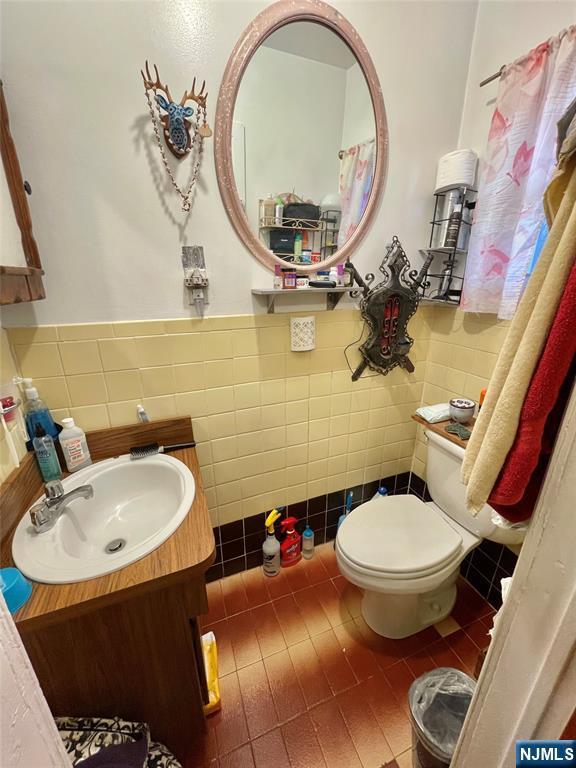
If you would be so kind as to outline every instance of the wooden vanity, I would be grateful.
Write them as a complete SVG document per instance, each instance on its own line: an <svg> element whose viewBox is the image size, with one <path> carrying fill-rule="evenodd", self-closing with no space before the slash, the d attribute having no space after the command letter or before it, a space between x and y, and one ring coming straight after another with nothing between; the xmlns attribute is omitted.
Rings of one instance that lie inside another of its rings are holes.
<svg viewBox="0 0 576 768"><path fill-rule="evenodd" d="M105 576L71 584L51 585L34 583L31 599L13 616L53 715L112 716L149 723L153 738L166 744L186 767L193 765L192 750L196 735L205 729L203 703L208 700L197 617L208 610L204 574L215 558L215 544L195 450L185 449L171 454L191 468L197 486L193 504L183 523L163 545L140 560ZM130 448L155 442L166 444L188 442L193 439L190 419L182 418L87 433L88 443L94 461L128 453ZM31 503L43 493L43 484L33 456L29 454L0 488L1 552L2 567L12 565L11 542L16 525Z"/></svg>

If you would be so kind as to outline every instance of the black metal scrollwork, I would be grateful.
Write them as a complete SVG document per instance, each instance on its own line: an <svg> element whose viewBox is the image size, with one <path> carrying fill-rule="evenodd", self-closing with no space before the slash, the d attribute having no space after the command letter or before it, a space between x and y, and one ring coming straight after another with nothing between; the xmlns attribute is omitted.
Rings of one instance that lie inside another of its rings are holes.
<svg viewBox="0 0 576 768"><path fill-rule="evenodd" d="M352 380L357 380L367 367L382 374L386 374L398 365L411 372L415 369L408 356L414 340L407 333L407 324L417 309L421 296L419 290L424 287L426 274L433 255L429 255L420 271L410 270L410 264L398 238L394 236L379 267L385 279L373 288L370 286L376 277L370 272L364 280L352 264L348 263L359 289L351 292L352 297L363 296L360 303L360 311L370 331L368 339L360 346L362 360L353 373Z"/></svg>

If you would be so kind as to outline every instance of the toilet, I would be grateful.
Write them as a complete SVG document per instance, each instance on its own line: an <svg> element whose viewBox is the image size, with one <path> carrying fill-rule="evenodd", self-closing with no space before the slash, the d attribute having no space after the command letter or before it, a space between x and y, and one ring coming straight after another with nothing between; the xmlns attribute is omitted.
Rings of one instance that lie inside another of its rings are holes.
<svg viewBox="0 0 576 768"><path fill-rule="evenodd" d="M527 528L504 528L493 522L493 511L487 504L476 518L466 511L465 488L460 479L460 470L465 450L435 432L427 431L427 484L432 501L426 502L411 494L378 497L361 505L352 511L340 526L336 540L336 555L339 570L347 580L364 590L362 602L362 615L369 626L377 633L387 638L400 639L416 633L448 616L455 603L457 591L456 584L460 564L467 554L485 539L508 545L522 544Z"/></svg>

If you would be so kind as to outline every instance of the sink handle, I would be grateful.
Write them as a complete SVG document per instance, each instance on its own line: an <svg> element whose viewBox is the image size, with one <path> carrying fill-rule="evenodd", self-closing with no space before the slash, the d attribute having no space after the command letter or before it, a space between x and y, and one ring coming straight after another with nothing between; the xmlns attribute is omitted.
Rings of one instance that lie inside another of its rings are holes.
<svg viewBox="0 0 576 768"><path fill-rule="evenodd" d="M45 495L47 499L59 499L64 495L64 491L62 483L58 480L50 481L45 484Z"/></svg>

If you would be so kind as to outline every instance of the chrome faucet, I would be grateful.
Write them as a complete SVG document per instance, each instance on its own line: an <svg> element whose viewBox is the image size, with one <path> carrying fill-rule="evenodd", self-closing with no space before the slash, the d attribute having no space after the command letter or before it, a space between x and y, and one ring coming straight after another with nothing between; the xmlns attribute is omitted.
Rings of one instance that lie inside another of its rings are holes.
<svg viewBox="0 0 576 768"><path fill-rule="evenodd" d="M94 493L92 485L83 485L73 489L65 494L61 481L57 480L46 483L45 490L46 499L33 506L30 512L31 522L37 533L45 532L51 529L55 524L69 502L77 498L81 498L88 499L93 497Z"/></svg>

